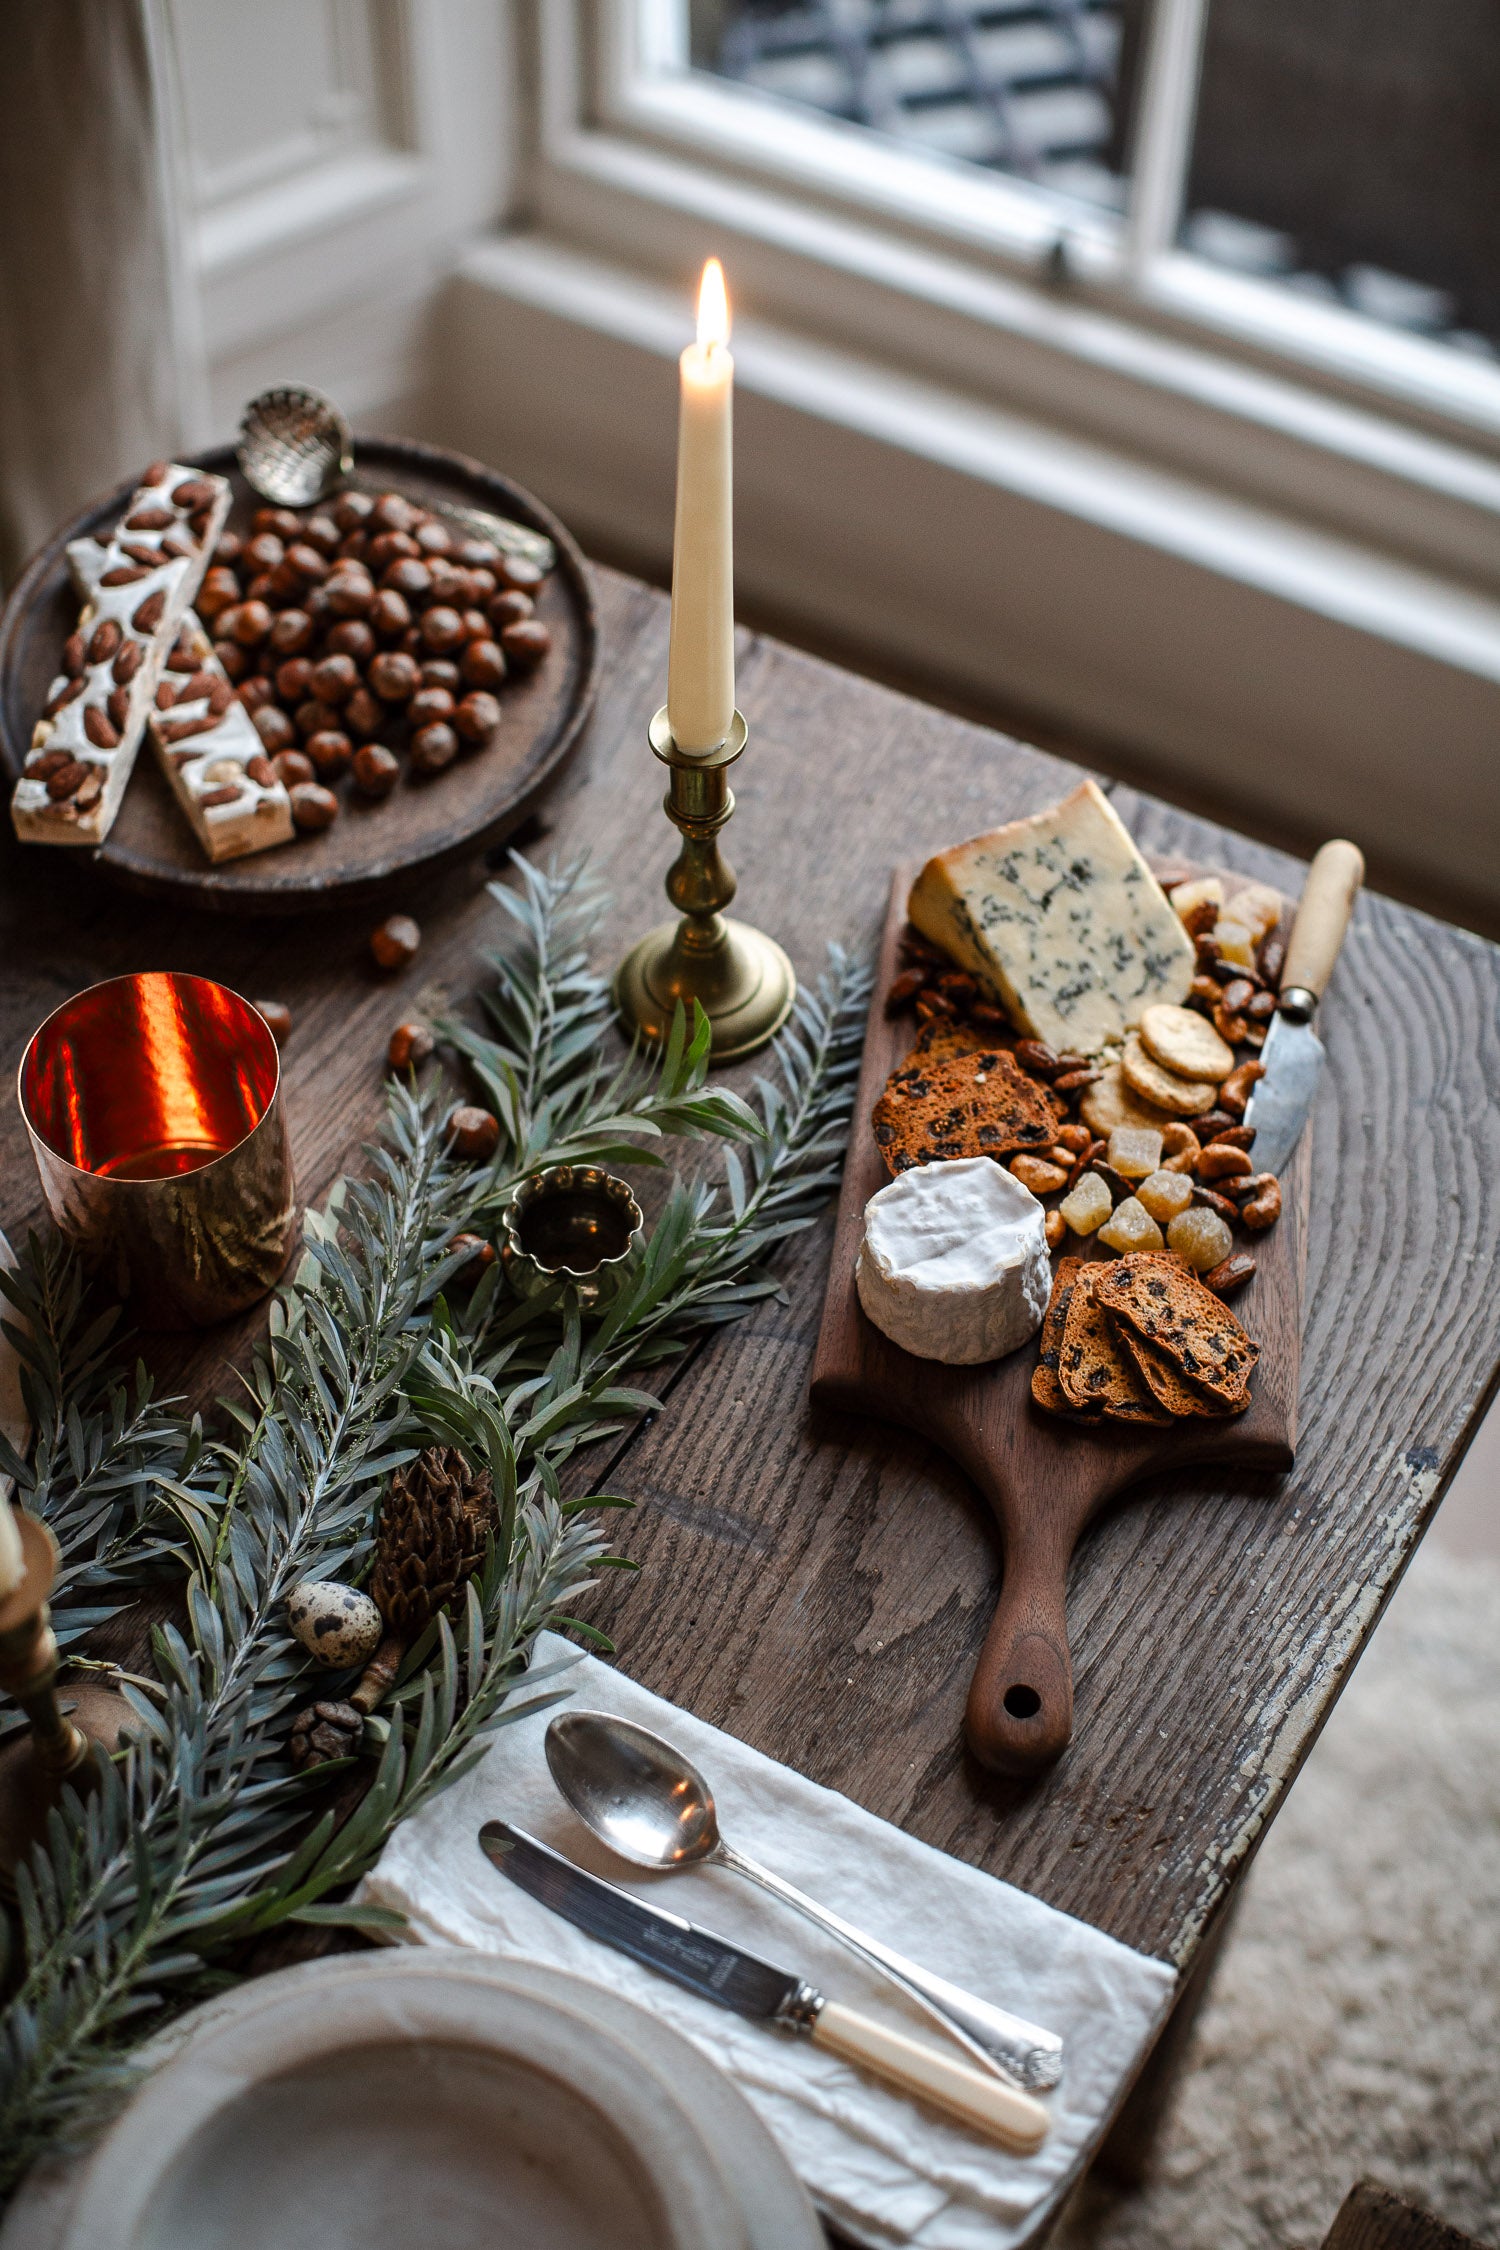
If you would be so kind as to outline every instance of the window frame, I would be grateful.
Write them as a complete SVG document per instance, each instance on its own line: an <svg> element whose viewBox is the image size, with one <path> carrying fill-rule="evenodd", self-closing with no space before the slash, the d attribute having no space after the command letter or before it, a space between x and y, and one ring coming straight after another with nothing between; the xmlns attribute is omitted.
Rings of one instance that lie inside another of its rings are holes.
<svg viewBox="0 0 1500 2250"><path fill-rule="evenodd" d="M697 73L685 77L685 0L543 0L541 48L552 117L569 112L567 133L547 153L563 165L583 155L576 136L601 134L769 192L812 198L820 208L907 243L920 242L1043 289L1055 284L1061 259L1072 299L1142 330L1213 352L1486 456L1500 457L1500 365L1381 325L1348 309L1304 298L1273 283L1227 272L1176 246L1208 0L1157 0L1144 62L1130 203L1123 221L1040 188L933 154L895 147L868 132Z"/></svg>

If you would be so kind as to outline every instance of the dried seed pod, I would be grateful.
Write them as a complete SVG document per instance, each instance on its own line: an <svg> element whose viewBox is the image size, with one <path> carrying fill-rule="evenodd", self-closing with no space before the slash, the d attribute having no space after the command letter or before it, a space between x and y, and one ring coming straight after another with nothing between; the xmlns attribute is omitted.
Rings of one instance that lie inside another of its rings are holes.
<svg viewBox="0 0 1500 2250"><path fill-rule="evenodd" d="M358 1754L364 1729L364 1714L347 1701L320 1701L307 1706L294 1717L288 1742L289 1755L295 1771L305 1772Z"/></svg>

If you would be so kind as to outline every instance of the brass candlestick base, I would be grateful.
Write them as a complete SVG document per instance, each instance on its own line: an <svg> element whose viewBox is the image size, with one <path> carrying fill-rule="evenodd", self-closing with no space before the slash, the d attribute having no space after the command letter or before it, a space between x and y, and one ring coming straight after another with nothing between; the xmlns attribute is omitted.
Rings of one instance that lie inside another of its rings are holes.
<svg viewBox="0 0 1500 2250"><path fill-rule="evenodd" d="M0 1690L12 1696L30 1720L29 1732L0 1752L0 1895L15 1897L14 1871L44 1837L48 1813L58 1804L65 1785L83 1794L97 1782L96 1753L117 1748L121 1727L134 1720L128 1704L117 1694L90 1686L66 1691L71 1712L63 1712L55 1685L59 1657L47 1603L60 1558L52 1532L38 1519L18 1510L15 1516L26 1568L22 1582L0 1602Z"/></svg>
<svg viewBox="0 0 1500 2250"><path fill-rule="evenodd" d="M795 974L783 949L758 929L725 917L720 910L736 895L736 878L718 848L718 834L735 811L726 771L745 749L748 728L737 710L726 743L699 757L677 748L664 706L652 718L648 735L655 755L670 769L671 781L663 809L684 836L682 851L666 878L667 895L682 917L658 926L637 944L616 971L615 1004L627 1026L654 1044L666 1040L678 1001L690 1012L694 999L702 1005L712 1024L712 1056L720 1064L748 1055L768 1041L789 1018L796 996Z"/></svg>

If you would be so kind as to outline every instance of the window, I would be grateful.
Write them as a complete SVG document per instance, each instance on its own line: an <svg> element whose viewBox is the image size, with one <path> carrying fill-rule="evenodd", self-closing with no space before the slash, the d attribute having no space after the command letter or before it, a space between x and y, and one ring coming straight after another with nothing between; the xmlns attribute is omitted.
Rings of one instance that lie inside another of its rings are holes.
<svg viewBox="0 0 1500 2250"><path fill-rule="evenodd" d="M1481 131L1489 81L1455 45L1445 85L1413 108L1407 174L1430 173L1430 210L1400 234L1395 199L1364 193L1328 223L1328 180L1373 183L1393 142L1384 101L1409 65L1401 0L896 0L529 0L520 97L535 121L509 230L464 258L446 364L454 437L513 463L605 550L662 568L670 540L670 377L696 268L721 254L735 299L739 410L737 573L743 603L888 665L1128 752L1139 769L1311 840L1350 824L1372 850L1490 897L1500 804L1500 372L1488 299L1500 135ZM1312 122L1284 163L1264 124L1291 84L1314 121L1344 78L1365 90L1336 116L1345 154L1320 156ZM1430 146L1459 81L1471 126ZM1431 0L1436 18L1491 0Z"/></svg>
<svg viewBox="0 0 1500 2250"><path fill-rule="evenodd" d="M1184 216L1176 239L1195 256L1240 275L1276 282L1309 302L1340 305L1387 326L1493 360L1500 335L1500 47L1486 0L1435 0L1431 8L1369 7L1360 0L1303 0L1295 11L1267 9L1262 0L1210 0L1205 24L1194 8L1162 8L1159 28L1177 54L1176 81L1142 121L1150 145L1142 154ZM759 93L1030 182L1042 192L1124 213L1148 25L1144 0L692 0L690 55L695 66ZM1202 59L1195 90L1190 66L1201 37Z"/></svg>

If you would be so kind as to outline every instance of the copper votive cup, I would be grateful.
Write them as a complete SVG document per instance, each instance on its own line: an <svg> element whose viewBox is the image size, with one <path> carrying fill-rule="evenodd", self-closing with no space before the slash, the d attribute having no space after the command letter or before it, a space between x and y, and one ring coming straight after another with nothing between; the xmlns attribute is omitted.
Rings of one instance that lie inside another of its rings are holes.
<svg viewBox="0 0 1500 2250"><path fill-rule="evenodd" d="M279 1091L279 1055L269 1027L254 1006L221 984L171 971L117 977L88 988L58 1008L34 1034L21 1061L17 1095L52 1218L145 1327L192 1328L222 1320L263 1297L283 1272L295 1239L294 1183Z"/></svg>

